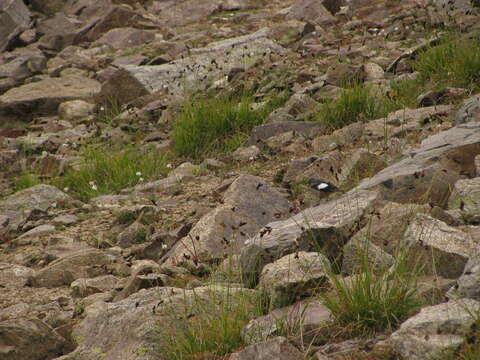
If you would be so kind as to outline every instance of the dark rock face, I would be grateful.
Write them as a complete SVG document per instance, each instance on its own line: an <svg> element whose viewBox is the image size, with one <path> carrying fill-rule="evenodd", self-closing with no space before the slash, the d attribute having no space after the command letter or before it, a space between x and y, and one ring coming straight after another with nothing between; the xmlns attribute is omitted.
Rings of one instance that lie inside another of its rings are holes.
<svg viewBox="0 0 480 360"><path fill-rule="evenodd" d="M15 41L22 31L23 31L29 28L31 15L28 9L25 5L22 0L4 0L0 5L0 34L3 34L0 38L0 52L2 52L10 46Z"/></svg>

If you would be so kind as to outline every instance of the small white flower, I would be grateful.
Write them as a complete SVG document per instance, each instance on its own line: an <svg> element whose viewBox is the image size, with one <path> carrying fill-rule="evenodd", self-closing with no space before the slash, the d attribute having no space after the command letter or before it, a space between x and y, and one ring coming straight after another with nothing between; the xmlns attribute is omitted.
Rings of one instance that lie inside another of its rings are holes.
<svg viewBox="0 0 480 360"><path fill-rule="evenodd" d="M143 176L142 178L141 176L139 179L139 182L143 182L144 180Z"/></svg>
<svg viewBox="0 0 480 360"><path fill-rule="evenodd" d="M251 161L255 160L254 159L254 157L252 156L248 159Z"/></svg>
<svg viewBox="0 0 480 360"><path fill-rule="evenodd" d="M102 105L100 108L100 111L104 111L104 107Z"/></svg>
<svg viewBox="0 0 480 360"><path fill-rule="evenodd" d="M141 177L142 175L143 174L139 171L137 171L136 174L136 176Z"/></svg>
<svg viewBox="0 0 480 360"><path fill-rule="evenodd" d="M92 190L97 191L98 189L96 185L94 185L96 184L92 185L91 189L92 187Z"/></svg>
<svg viewBox="0 0 480 360"><path fill-rule="evenodd" d="M48 152L46 151L42 151L42 156L47 156L48 154Z"/></svg>
<svg viewBox="0 0 480 360"><path fill-rule="evenodd" d="M69 187L65 187L63 190L64 192L68 192L70 190Z"/></svg>
<svg viewBox="0 0 480 360"><path fill-rule="evenodd" d="M64 147L68 147L68 143L63 143L62 146Z"/></svg>
<svg viewBox="0 0 480 360"><path fill-rule="evenodd" d="M90 181L89 184L90 186L94 186L95 184L95 182L94 181Z"/></svg>
<svg viewBox="0 0 480 360"><path fill-rule="evenodd" d="M168 245L166 244L162 244L162 249L167 249L168 247Z"/></svg>
<svg viewBox="0 0 480 360"><path fill-rule="evenodd" d="M173 168L173 165L169 163L169 164L166 165L166 167L170 169Z"/></svg>

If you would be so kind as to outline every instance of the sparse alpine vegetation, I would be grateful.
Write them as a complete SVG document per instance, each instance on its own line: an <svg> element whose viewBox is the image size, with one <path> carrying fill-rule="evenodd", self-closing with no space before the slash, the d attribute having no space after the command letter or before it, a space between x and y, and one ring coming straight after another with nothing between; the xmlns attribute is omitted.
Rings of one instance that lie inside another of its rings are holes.
<svg viewBox="0 0 480 360"><path fill-rule="evenodd" d="M167 174L168 168L166 167L168 158L166 154L158 152L152 149L142 149L134 147L128 147L122 150L106 149L93 146L85 149L83 155L83 163L77 168L72 168L67 171L65 175L55 181L58 182L60 188L65 189L80 199L85 201L91 198L99 195L116 193L127 187L136 185L144 181L159 178Z"/></svg>
<svg viewBox="0 0 480 360"><path fill-rule="evenodd" d="M239 100L222 97L210 99L194 99L186 103L173 128L173 134L174 148L177 155L197 159L207 156L218 155L228 153L243 145L250 131L253 127L262 123L267 112L263 110L251 110L251 99L243 97Z"/></svg>

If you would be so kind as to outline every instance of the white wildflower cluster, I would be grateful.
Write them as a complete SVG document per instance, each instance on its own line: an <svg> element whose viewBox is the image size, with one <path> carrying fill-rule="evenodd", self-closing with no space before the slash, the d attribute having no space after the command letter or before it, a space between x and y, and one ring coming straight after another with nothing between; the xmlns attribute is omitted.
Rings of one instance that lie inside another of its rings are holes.
<svg viewBox="0 0 480 360"><path fill-rule="evenodd" d="M142 173L139 171L137 171L136 174L137 177L139 177L139 182L143 182L144 180L143 176L142 178Z"/></svg>

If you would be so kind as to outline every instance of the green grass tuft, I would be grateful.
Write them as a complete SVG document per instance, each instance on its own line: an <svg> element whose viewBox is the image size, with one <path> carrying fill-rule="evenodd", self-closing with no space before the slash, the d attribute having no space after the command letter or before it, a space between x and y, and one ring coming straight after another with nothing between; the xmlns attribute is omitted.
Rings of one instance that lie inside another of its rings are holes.
<svg viewBox="0 0 480 360"><path fill-rule="evenodd" d="M360 254L362 261L361 267L357 274L349 278L345 278L332 272L327 275L333 287L333 294L321 293L320 298L324 305L330 309L337 324L341 326L352 327L362 333L381 331L387 329L392 329L417 310L421 304L416 289L416 282L418 271L407 264L407 258L406 254L399 255L393 268L381 274L376 273L374 265L368 262L368 258L366 254Z"/></svg>
<svg viewBox="0 0 480 360"><path fill-rule="evenodd" d="M262 123L266 114L266 110L260 110L254 111L250 109L251 101L245 97L239 101L234 99L219 98L217 99L197 99L187 103L174 125L173 134L174 144L174 148L177 155L198 159L207 156L228 153L243 145L250 131L253 127Z"/></svg>
<svg viewBox="0 0 480 360"><path fill-rule="evenodd" d="M338 99L324 104L320 107L315 116L316 120L320 121L333 131L358 121L366 121L380 118L386 116L389 112L399 109L398 105L385 96L379 94L375 94L367 87L361 84L356 84L351 88L343 90Z"/></svg>
<svg viewBox="0 0 480 360"><path fill-rule="evenodd" d="M16 180L14 186L15 192L17 192L34 186L42 183L42 182L36 174L30 173L24 170Z"/></svg>
<svg viewBox="0 0 480 360"><path fill-rule="evenodd" d="M478 88L480 83L480 40L476 38L472 39L463 39L453 33L445 37L439 45L431 47L420 53L417 58L413 63L414 70L420 72L420 79L425 82L431 81L438 86L456 86L470 88Z"/></svg>
<svg viewBox="0 0 480 360"><path fill-rule="evenodd" d="M167 166L167 157L165 154L152 150L141 149L130 147L120 151L109 149L102 149L95 147L90 147L85 150L83 155L84 159L83 165L78 169L71 169L67 171L65 175L57 180L59 188L68 188L70 192L80 199L86 201L93 197L105 194L117 193L121 190L127 187L136 185L142 181L146 181L158 178L164 176L168 171Z"/></svg>

